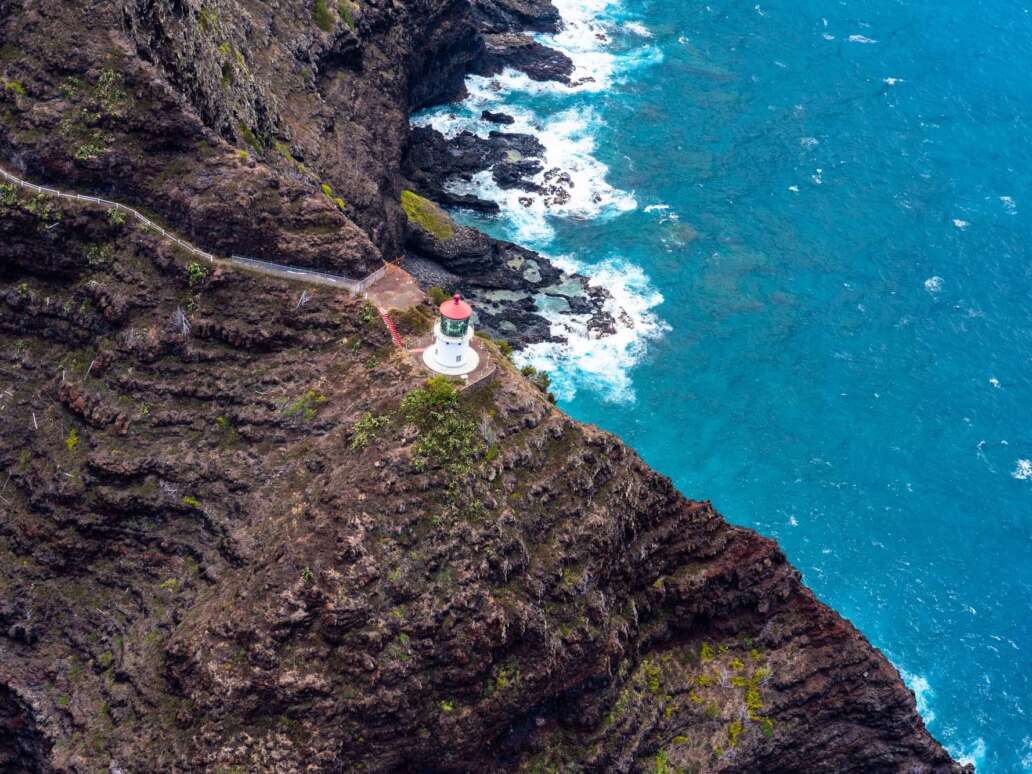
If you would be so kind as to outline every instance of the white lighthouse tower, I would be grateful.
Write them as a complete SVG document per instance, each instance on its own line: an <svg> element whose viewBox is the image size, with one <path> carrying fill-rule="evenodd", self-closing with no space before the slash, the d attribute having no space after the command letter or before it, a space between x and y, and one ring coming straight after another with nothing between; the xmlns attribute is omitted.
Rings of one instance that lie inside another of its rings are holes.
<svg viewBox="0 0 1032 774"><path fill-rule="evenodd" d="M471 320L472 310L457 292L453 298L442 303L439 308L440 316L434 327L434 344L423 351L423 361L430 368L439 373L450 375L463 375L472 372L479 363L479 355L470 345L474 332Z"/></svg>

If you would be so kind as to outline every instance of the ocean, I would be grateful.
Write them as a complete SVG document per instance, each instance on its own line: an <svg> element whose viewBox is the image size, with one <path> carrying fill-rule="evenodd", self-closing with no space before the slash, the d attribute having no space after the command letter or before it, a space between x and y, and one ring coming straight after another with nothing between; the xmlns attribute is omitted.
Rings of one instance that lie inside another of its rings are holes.
<svg viewBox="0 0 1032 774"><path fill-rule="evenodd" d="M497 218L456 212L457 219L536 249L610 289L623 312L617 336L593 341L578 320L540 300L567 345L536 345L520 357L553 373L560 404L571 415L616 433L690 497L710 499L729 520L776 539L817 595L854 623L901 671L931 732L957 757L985 772L1032 772L1032 77L1032 7L1005 0L934 3L870 0L866 2L665 3L654 0L559 0L566 29L539 38L575 59L577 86L535 83L519 73L469 78L470 98L414 117L447 133L496 129L478 119L484 108L512 113L515 131L534 132L546 146L545 164L571 172L574 196L563 207L525 206L483 174L464 187L503 205Z"/></svg>

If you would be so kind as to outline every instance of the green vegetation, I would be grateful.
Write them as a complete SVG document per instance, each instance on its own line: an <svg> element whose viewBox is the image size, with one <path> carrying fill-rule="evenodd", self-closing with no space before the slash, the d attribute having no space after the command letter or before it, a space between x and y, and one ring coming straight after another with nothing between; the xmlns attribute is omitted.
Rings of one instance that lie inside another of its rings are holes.
<svg viewBox="0 0 1032 774"><path fill-rule="evenodd" d="M438 376L428 380L424 387L414 390L405 396L401 403L401 411L405 421L416 426L420 433L414 447L414 463L418 469L425 469L433 465L444 466L453 476L463 475L470 471L477 456L483 449L483 442L478 435L476 423L461 405L458 392L446 377Z"/></svg>
<svg viewBox="0 0 1032 774"><path fill-rule="evenodd" d="M439 286L434 286L429 289L428 294L430 299L435 306L439 306L450 298L452 296Z"/></svg>
<svg viewBox="0 0 1032 774"><path fill-rule="evenodd" d="M182 503L192 508L200 509L201 505L200 501L194 496L187 495L182 498Z"/></svg>
<svg viewBox="0 0 1032 774"><path fill-rule="evenodd" d="M454 711L454 702L450 700L442 700L439 705L442 711L446 713L450 713Z"/></svg>
<svg viewBox="0 0 1032 774"><path fill-rule="evenodd" d="M319 409L327 400L326 396L313 390L307 390L300 398L284 406L283 413L286 417L298 417L305 421L310 421L314 419Z"/></svg>
<svg viewBox="0 0 1032 774"><path fill-rule="evenodd" d="M714 649L706 642L702 642L700 649L700 660L703 662L711 661L714 657Z"/></svg>
<svg viewBox="0 0 1032 774"><path fill-rule="evenodd" d="M108 220L109 224L115 227L120 227L124 225L126 220L126 214L122 210L116 209L112 209L108 211Z"/></svg>
<svg viewBox="0 0 1032 774"><path fill-rule="evenodd" d="M254 149L257 153L261 153L263 149L263 145L252 129L241 122L238 126L239 132L244 141Z"/></svg>
<svg viewBox="0 0 1032 774"><path fill-rule="evenodd" d="M68 436L66 437L65 442L66 449L70 452L75 450L80 445L80 439L76 429L72 429Z"/></svg>
<svg viewBox="0 0 1032 774"><path fill-rule="evenodd" d="M728 736L730 747L734 748L737 746L739 738L743 731L744 726L741 719L737 719L728 726Z"/></svg>
<svg viewBox="0 0 1032 774"><path fill-rule="evenodd" d="M551 383L551 378L547 372L541 371L530 365L526 365L521 369L521 373L529 379L540 391L546 395L550 402L555 403L556 399L555 395L550 391ZM509 352L511 355L511 347L509 347Z"/></svg>
<svg viewBox="0 0 1032 774"><path fill-rule="evenodd" d="M350 0L339 0L337 7L338 14L342 21L351 29L355 29L354 15L354 9Z"/></svg>
<svg viewBox="0 0 1032 774"><path fill-rule="evenodd" d="M0 184L0 202L6 207L13 207L18 201L18 194L17 187L13 184Z"/></svg>
<svg viewBox="0 0 1032 774"><path fill-rule="evenodd" d="M517 684L520 679L520 673L517 667L513 666L504 666L499 668L495 680L494 685L495 691L501 691Z"/></svg>
<svg viewBox="0 0 1032 774"><path fill-rule="evenodd" d="M5 89L11 91L20 96L26 95L26 90L21 82L14 80L16 81L5 81Z"/></svg>
<svg viewBox="0 0 1032 774"><path fill-rule="evenodd" d="M314 582L315 578L315 574L309 566L305 566L302 570L300 574L300 578L305 584L310 585Z"/></svg>
<svg viewBox="0 0 1032 774"><path fill-rule="evenodd" d="M182 584L180 580L176 578L168 578L159 585L159 589L165 591L172 593L177 593L181 588Z"/></svg>
<svg viewBox="0 0 1032 774"><path fill-rule="evenodd" d="M107 152L105 147L95 142L87 142L80 145L74 153L74 157L78 160L83 161L95 159Z"/></svg>
<svg viewBox="0 0 1032 774"><path fill-rule="evenodd" d="M334 20L327 4L326 0L315 0L312 13L314 21L319 28L326 32L331 32L334 25Z"/></svg>
<svg viewBox="0 0 1032 774"><path fill-rule="evenodd" d="M419 226L440 242L447 242L454 236L455 230L452 220L442 209L432 202L411 191L406 190L401 192L401 205L409 221Z"/></svg>
<svg viewBox="0 0 1032 774"><path fill-rule="evenodd" d="M342 198L335 196L333 190L330 185L326 183L321 183L321 190L324 195L332 201L339 210L344 211L346 207L346 203Z"/></svg>
<svg viewBox="0 0 1032 774"><path fill-rule="evenodd" d="M196 262L191 262L187 268L187 275L188 283L192 289L203 285L208 276L208 270L203 266Z"/></svg>
<svg viewBox="0 0 1032 774"><path fill-rule="evenodd" d="M199 25L204 32L209 32L218 22L218 14L206 7L202 7L198 13L197 20Z"/></svg>
<svg viewBox="0 0 1032 774"><path fill-rule="evenodd" d="M351 444L351 449L355 450L363 448L368 445L375 436L384 428L390 424L391 419L390 415L375 415L367 411L356 423L353 429Z"/></svg>
<svg viewBox="0 0 1032 774"><path fill-rule="evenodd" d="M113 256L113 250L110 244L90 244L86 246L84 253L88 266L94 269L100 269L109 265Z"/></svg>

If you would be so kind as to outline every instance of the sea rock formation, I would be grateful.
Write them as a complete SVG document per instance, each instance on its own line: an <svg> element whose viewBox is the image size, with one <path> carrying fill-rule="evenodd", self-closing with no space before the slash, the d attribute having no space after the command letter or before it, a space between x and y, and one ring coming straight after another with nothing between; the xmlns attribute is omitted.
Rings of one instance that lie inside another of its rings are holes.
<svg viewBox="0 0 1032 774"><path fill-rule="evenodd" d="M774 542L726 523L708 503L687 500L614 437L568 419L488 341L494 375L466 392L433 382L393 345L374 308L341 293L207 264L111 211L39 195L0 185L0 769L31 772L276 771L961 771L925 729L897 672L851 625L812 597ZM26 177L130 202L207 248L362 275L409 244L488 291L515 293L555 281L554 269L531 252L488 239L424 209L402 174L410 110L461 94L463 75L482 65L486 35L558 23L551 5L533 0L302 1L178 0L16 0L0 4L0 157ZM427 329L428 306L397 316L404 335Z"/></svg>

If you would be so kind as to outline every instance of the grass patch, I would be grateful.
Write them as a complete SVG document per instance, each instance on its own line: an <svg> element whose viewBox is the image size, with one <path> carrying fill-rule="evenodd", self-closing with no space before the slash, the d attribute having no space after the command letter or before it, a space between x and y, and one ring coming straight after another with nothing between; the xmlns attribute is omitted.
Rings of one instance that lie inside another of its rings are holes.
<svg viewBox="0 0 1032 774"><path fill-rule="evenodd" d="M331 32L334 26L334 19L325 0L315 0L312 12L313 20L317 26L325 32Z"/></svg>
<svg viewBox="0 0 1032 774"><path fill-rule="evenodd" d="M417 225L439 241L447 243L454 235L455 231L454 224L451 219L439 206L427 199L411 191L406 190L401 193L401 205L409 221Z"/></svg>

